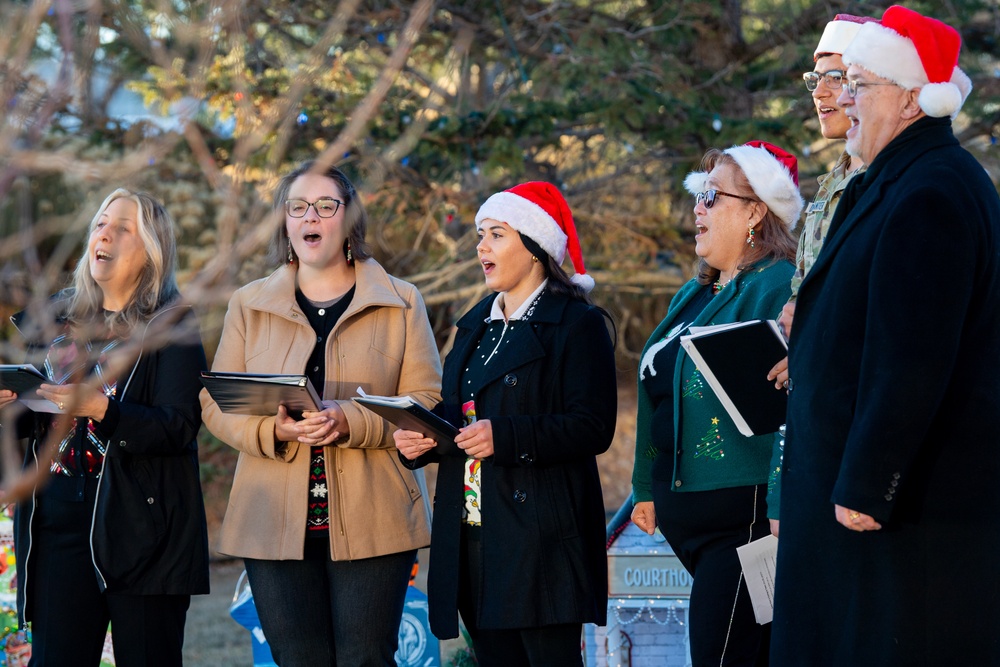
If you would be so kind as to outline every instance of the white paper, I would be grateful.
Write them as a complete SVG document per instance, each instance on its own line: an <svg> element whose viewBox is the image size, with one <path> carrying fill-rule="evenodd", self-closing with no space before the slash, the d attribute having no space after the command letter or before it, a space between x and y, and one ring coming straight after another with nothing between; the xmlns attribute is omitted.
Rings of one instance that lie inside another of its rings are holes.
<svg viewBox="0 0 1000 667"><path fill-rule="evenodd" d="M59 409L55 403L46 399L38 398L32 399L30 398L26 399L18 398L18 401L32 411L37 412L53 414L63 414L64 411Z"/></svg>
<svg viewBox="0 0 1000 667"><path fill-rule="evenodd" d="M758 624L765 624L771 622L773 617L773 603L775 570L778 538L772 535L768 535L764 537L737 548L737 552L743 571L744 577L753 606L756 619Z"/></svg>
<svg viewBox="0 0 1000 667"><path fill-rule="evenodd" d="M356 390L360 398L367 399L376 403L387 406L393 406L405 409L417 403L409 396L384 396L367 394L359 385Z"/></svg>

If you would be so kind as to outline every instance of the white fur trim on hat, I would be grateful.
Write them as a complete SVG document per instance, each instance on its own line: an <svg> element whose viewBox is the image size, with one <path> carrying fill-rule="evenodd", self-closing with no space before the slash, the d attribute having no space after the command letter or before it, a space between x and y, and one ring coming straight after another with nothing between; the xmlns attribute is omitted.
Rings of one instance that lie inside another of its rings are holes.
<svg viewBox="0 0 1000 667"><path fill-rule="evenodd" d="M918 88L929 82L916 49L912 41L896 32L877 23L871 22L863 25L855 38L844 51L843 59L846 66L857 65L880 77L888 79L906 89Z"/></svg>
<svg viewBox="0 0 1000 667"><path fill-rule="evenodd" d="M739 145L725 150L737 163L744 173L757 197L762 200L775 215L792 230L797 223L804 204L794 179L788 169L763 147Z"/></svg>
<svg viewBox="0 0 1000 667"><path fill-rule="evenodd" d="M821 54L842 54L861 28L862 23L858 22L841 20L834 20L827 23L814 53L814 59L818 59Z"/></svg>
<svg viewBox="0 0 1000 667"><path fill-rule="evenodd" d="M475 221L478 230L481 226L481 222L486 219L492 219L506 223L512 228L528 236L558 263L562 262L565 257L568 237L555 220L542 208L528 199L507 191L501 191L489 197L476 214Z"/></svg>
<svg viewBox="0 0 1000 667"><path fill-rule="evenodd" d="M887 79L908 90L919 88L918 103L922 111L932 117L956 117L972 87L970 79L956 66L953 70L949 81L931 83L917 49L911 39L884 25L872 22L864 24L843 54L844 63L848 66L855 65L861 67L879 77Z"/></svg>
<svg viewBox="0 0 1000 667"><path fill-rule="evenodd" d="M957 87L961 96L960 102L950 115L953 121L956 117L973 89L973 85L971 80L965 72L960 68L956 66L951 77L951 83Z"/></svg>

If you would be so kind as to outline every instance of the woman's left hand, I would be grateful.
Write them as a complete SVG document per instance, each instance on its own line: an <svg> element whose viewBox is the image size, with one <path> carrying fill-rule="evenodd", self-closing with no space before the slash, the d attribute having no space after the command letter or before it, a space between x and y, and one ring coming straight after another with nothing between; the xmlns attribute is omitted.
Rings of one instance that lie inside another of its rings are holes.
<svg viewBox="0 0 1000 667"><path fill-rule="evenodd" d="M44 383L39 386L37 393L44 398L49 400L56 404L60 410L71 416L89 418L99 422L104 418L109 402L108 397L100 390L85 384L67 384L57 385Z"/></svg>
<svg viewBox="0 0 1000 667"><path fill-rule="evenodd" d="M494 452L492 429L490 419L484 419L462 428L455 438L456 445L472 458L483 459L493 456Z"/></svg>

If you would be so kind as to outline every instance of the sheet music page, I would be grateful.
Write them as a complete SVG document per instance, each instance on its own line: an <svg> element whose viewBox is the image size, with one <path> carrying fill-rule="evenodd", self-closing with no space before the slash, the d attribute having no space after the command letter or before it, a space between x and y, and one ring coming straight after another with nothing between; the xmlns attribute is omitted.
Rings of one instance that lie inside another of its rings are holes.
<svg viewBox="0 0 1000 667"><path fill-rule="evenodd" d="M768 535L736 549L740 560L748 590L751 598L756 619L758 624L765 624L771 622L773 615L773 605L775 570L778 538L772 535Z"/></svg>

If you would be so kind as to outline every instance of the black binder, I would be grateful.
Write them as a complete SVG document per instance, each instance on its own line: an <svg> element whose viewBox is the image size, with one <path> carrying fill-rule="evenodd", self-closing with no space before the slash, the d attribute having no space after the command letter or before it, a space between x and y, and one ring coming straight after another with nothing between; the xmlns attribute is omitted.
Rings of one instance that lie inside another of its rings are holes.
<svg viewBox="0 0 1000 667"><path fill-rule="evenodd" d="M418 432L437 441L436 451L440 454L454 453L460 451L453 439L459 432L458 428L425 408L410 397L390 397L366 395L351 398L356 402L402 429Z"/></svg>
<svg viewBox="0 0 1000 667"><path fill-rule="evenodd" d="M741 433L746 436L774 433L785 422L787 403L787 391L775 389L774 382L767 379L767 375L777 362L787 355L787 345L774 320L754 320L710 327L691 327L692 333L681 337L681 345L691 357Z"/></svg>
<svg viewBox="0 0 1000 667"><path fill-rule="evenodd" d="M290 413L297 413L322 410L322 400L309 380L305 375L293 375L238 373L203 371L201 375L201 381L222 411L237 414L275 416L279 405L284 405Z"/></svg>

